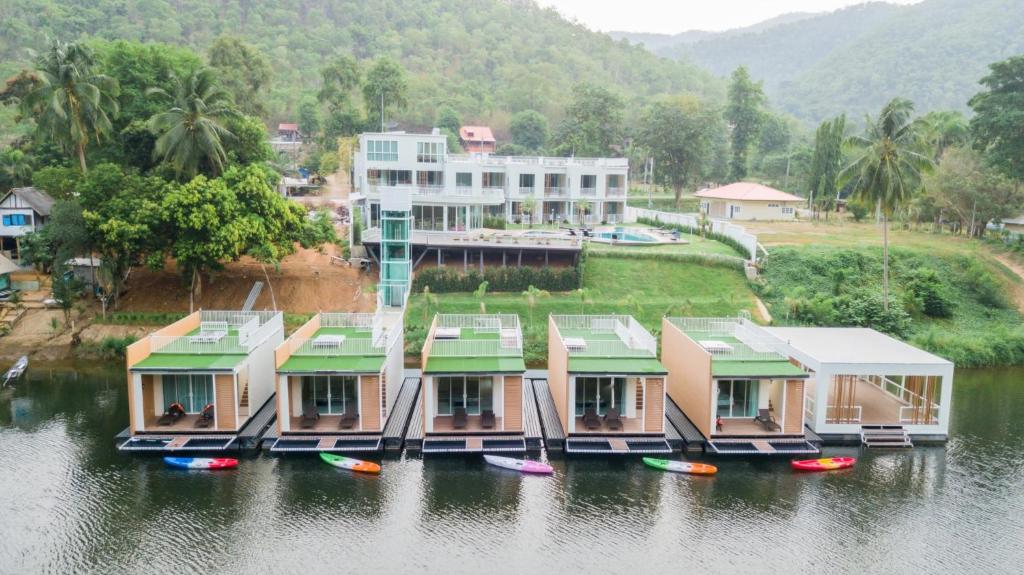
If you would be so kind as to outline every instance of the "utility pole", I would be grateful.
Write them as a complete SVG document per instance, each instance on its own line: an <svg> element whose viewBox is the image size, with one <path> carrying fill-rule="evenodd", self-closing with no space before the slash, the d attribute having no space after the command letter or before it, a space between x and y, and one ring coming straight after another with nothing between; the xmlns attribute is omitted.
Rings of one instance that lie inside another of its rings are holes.
<svg viewBox="0 0 1024 575"><path fill-rule="evenodd" d="M382 89L381 100L381 132L384 133L385 131L385 126L384 103L384 93Z"/></svg>

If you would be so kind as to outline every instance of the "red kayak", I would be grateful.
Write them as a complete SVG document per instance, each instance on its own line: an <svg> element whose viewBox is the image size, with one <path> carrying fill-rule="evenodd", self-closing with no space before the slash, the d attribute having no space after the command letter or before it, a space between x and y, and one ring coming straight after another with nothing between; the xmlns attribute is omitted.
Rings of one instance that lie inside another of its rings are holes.
<svg viewBox="0 0 1024 575"><path fill-rule="evenodd" d="M795 460L791 462L792 469L802 471L826 471L850 468L854 466L856 459L851 457L837 457L833 458L826 458L806 460Z"/></svg>

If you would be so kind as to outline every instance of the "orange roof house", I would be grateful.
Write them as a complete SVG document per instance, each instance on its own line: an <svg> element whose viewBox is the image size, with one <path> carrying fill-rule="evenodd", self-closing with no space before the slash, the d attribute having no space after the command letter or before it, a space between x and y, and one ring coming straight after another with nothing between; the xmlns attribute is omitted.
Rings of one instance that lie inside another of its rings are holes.
<svg viewBox="0 0 1024 575"><path fill-rule="evenodd" d="M485 126L462 126L459 131L459 135L460 143L466 152L473 153L490 153L495 151L496 141L490 128Z"/></svg>
<svg viewBox="0 0 1024 575"><path fill-rule="evenodd" d="M694 195L701 200L701 211L715 218L735 220L790 220L795 219L796 210L805 199L761 184L746 182L739 182L716 188L700 190Z"/></svg>

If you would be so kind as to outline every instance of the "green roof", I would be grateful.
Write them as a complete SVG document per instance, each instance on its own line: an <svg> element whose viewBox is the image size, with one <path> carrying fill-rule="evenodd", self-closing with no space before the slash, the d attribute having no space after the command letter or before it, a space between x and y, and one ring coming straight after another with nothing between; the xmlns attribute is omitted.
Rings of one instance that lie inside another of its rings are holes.
<svg viewBox="0 0 1024 575"><path fill-rule="evenodd" d="M428 357L425 373L517 373L525 371L525 364L521 356L484 356L471 358L463 357Z"/></svg>
<svg viewBox="0 0 1024 575"><path fill-rule="evenodd" d="M656 358L640 357L609 358L604 357L577 357L569 356L568 373L610 373L633 374L667 374L666 370Z"/></svg>
<svg viewBox="0 0 1024 575"><path fill-rule="evenodd" d="M277 371L281 373L309 373L324 372L347 373L379 373L384 363L385 357L381 355L377 356L291 356Z"/></svg>
<svg viewBox="0 0 1024 575"><path fill-rule="evenodd" d="M712 376L720 378L729 377L768 378L770 377L805 378L809 375L798 367L785 360L773 361L733 361L713 360L712 365Z"/></svg>
<svg viewBox="0 0 1024 575"><path fill-rule="evenodd" d="M189 370L200 371L204 370L221 371L230 371L248 356L241 354L172 354L154 353L137 363L131 366L131 370Z"/></svg>

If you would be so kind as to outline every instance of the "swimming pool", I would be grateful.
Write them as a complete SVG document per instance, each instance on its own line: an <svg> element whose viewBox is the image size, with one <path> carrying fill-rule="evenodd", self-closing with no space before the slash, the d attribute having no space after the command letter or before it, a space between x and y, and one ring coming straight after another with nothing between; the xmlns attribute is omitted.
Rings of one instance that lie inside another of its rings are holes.
<svg viewBox="0 0 1024 575"><path fill-rule="evenodd" d="M600 231L594 234L594 239L598 240L634 243L659 243L658 239L650 235L641 232L633 231L628 231L620 227L613 230Z"/></svg>

